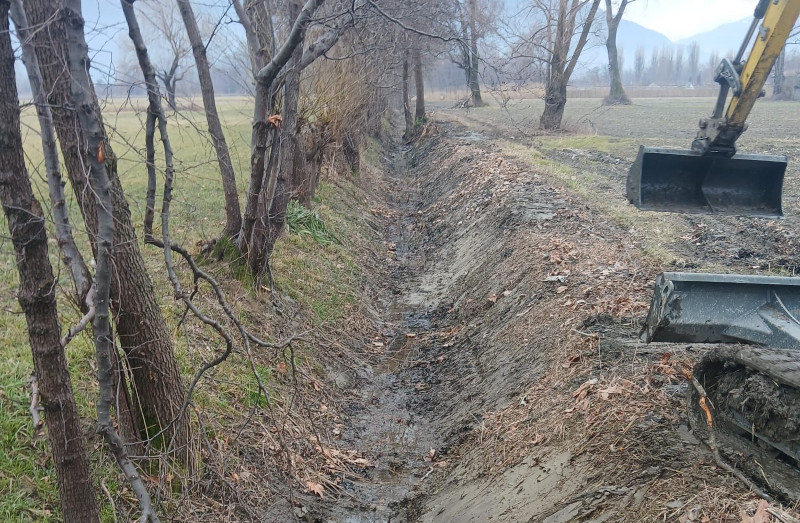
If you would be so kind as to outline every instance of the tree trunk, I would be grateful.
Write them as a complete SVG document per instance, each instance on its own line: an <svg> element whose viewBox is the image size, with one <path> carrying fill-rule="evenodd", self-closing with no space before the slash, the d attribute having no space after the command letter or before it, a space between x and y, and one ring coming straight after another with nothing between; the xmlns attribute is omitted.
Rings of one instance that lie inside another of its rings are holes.
<svg viewBox="0 0 800 523"><path fill-rule="evenodd" d="M404 135L405 139L410 139L413 131L413 120L410 107L409 92L409 55L408 50L405 50L403 56L402 89L402 97L405 125L405 130Z"/></svg>
<svg viewBox="0 0 800 523"><path fill-rule="evenodd" d="M610 82L610 93L603 101L603 105L630 105L631 103L624 90L621 78L620 64L618 55L617 40L617 32L620 21L628 0L623 0L618 8L617 14L613 16L611 0L606 0L606 8L605 12L606 16L608 35L605 43L607 51Z"/></svg>
<svg viewBox="0 0 800 523"><path fill-rule="evenodd" d="M170 108L177 111L176 98L176 85L177 83L174 77L165 78L164 83L167 96L167 101Z"/></svg>
<svg viewBox="0 0 800 523"><path fill-rule="evenodd" d="M567 58L571 48L575 29L576 18L581 11L573 6L568 9L568 0L559 0L557 17L555 30L552 34L552 44L545 91L545 108L540 119L540 129L551 131L560 129L567 98L567 85L581 53L588 39L590 29L599 6L600 0L593 0L582 26L580 35L575 45L570 58Z"/></svg>
<svg viewBox="0 0 800 523"><path fill-rule="evenodd" d="M93 488L89 462L65 356L61 344L55 292L56 286L49 259L45 223L39 202L35 199L25 167L20 126L19 104L15 81L13 52L9 35L8 0L0 0L0 198L7 220L15 252L19 278L18 300L26 317L35 371L38 383L61 501L63 520L67 522L86 522L99 521L99 512Z"/></svg>
<svg viewBox="0 0 800 523"><path fill-rule="evenodd" d="M291 31L281 47L275 51L271 60L256 73L256 89L251 150L251 176L244 222L238 245L247 259L249 267L254 274L262 274L268 270L269 256L285 222L285 211L292 193L291 180L293 166L287 169L287 164L293 164L296 148L291 144L284 144L288 140L297 140L295 133L297 126L297 101L299 97L299 82L305 33L315 11L325 0L306 0L301 9L297 2L290 3L294 21ZM266 120L272 99L273 83L281 71L287 64L290 69L284 80L284 106L280 130L274 129L271 147L268 143L268 129L272 124ZM291 78L292 74L296 74L296 88L287 89L287 85L295 83ZM275 164L279 165L276 174L272 175Z"/></svg>
<svg viewBox="0 0 800 523"><path fill-rule="evenodd" d="M161 310L155 299L155 292L141 254L129 210L116 170L116 158L105 139L104 151L112 189L115 223L114 245L115 252L111 285L111 309L121 347L125 353L133 378L133 392L145 439L157 438L152 443L157 446L174 439L176 458L192 470L196 461L197 440L192 431L188 414L176 421L184 396L181 374L173 352L172 339ZM32 32L44 82L50 103L66 169L90 236L96 238L98 224L92 192L83 166L89 163L85 159L98 152L89 150L75 111L71 110L70 81L65 31L65 14L60 2L45 0L25 0L25 7L31 26L47 28ZM101 114L96 97L93 92L94 110Z"/></svg>
<svg viewBox="0 0 800 523"><path fill-rule="evenodd" d="M559 75L550 79L547 84L544 101L546 106L540 119L540 128L551 131L560 129L567 100L567 82L563 75Z"/></svg>
<svg viewBox="0 0 800 523"><path fill-rule="evenodd" d="M784 65L785 63L785 58L786 46L784 46L774 65L774 75L773 94L773 98L780 99L784 99L785 69Z"/></svg>
<svg viewBox="0 0 800 523"><path fill-rule="evenodd" d="M222 235L228 237L234 237L239 233L242 223L241 211L233 166L216 107L213 85L205 45L202 40L192 8L188 0L177 0L179 8L193 52L198 74L208 127L217 156L225 198L226 223Z"/></svg>
<svg viewBox="0 0 800 523"><path fill-rule="evenodd" d="M483 105L479 81L479 66L480 64L478 50L478 36L476 30L476 25L475 21L477 14L477 9L476 0L471 0L469 5L470 11L469 15L470 45L469 84L474 107Z"/></svg>
<svg viewBox="0 0 800 523"><path fill-rule="evenodd" d="M425 108L424 91L423 68L420 48L416 48L413 53L416 94L415 123L418 125L425 122Z"/></svg>
<svg viewBox="0 0 800 523"><path fill-rule="evenodd" d="M280 161L271 198L265 198L265 207L268 211L262 219L266 225L263 251L259 256L259 264L254 272L263 272L269 260L275 245L285 225L287 206L296 188L292 186L295 177L294 173L299 167L298 163L304 160L298 157L299 143L299 138L297 134L298 112L301 72L299 65L302 58L302 45L297 45L287 66L288 70L284 81L283 120L280 132L281 136L279 153ZM295 18L297 13L293 12L291 18ZM294 10L298 10L296 4Z"/></svg>
<svg viewBox="0 0 800 523"><path fill-rule="evenodd" d="M56 225L56 238L62 253L62 258L69 269L76 287L75 303L84 315L92 305L88 300L92 279L81 253L75 244L68 216L54 123L51 109L48 104L41 73L22 0L12 0L11 16L15 23L18 38L21 42L22 55L36 105L45 160L52 211ZM112 353L114 366L116 370L114 388L117 392L116 405L120 430L129 441L137 443L140 437L127 384L128 382L124 364L115 349ZM140 445L133 443L132 450L140 454L143 450Z"/></svg>

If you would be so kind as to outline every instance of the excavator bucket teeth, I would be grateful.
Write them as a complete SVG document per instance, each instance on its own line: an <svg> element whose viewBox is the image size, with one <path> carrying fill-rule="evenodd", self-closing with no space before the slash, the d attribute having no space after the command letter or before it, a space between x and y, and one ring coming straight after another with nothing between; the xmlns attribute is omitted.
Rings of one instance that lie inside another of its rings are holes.
<svg viewBox="0 0 800 523"><path fill-rule="evenodd" d="M654 294L642 336L646 342L720 343L747 343L775 348L800 349L800 278L760 276L666 272L656 278Z"/></svg>
<svg viewBox="0 0 800 523"><path fill-rule="evenodd" d="M732 157L701 155L695 151L640 146L637 158L629 172L626 190L629 201L637 207L644 210L690 213L710 213L758 216L782 216L781 199L787 160L784 156L738 154Z"/></svg>

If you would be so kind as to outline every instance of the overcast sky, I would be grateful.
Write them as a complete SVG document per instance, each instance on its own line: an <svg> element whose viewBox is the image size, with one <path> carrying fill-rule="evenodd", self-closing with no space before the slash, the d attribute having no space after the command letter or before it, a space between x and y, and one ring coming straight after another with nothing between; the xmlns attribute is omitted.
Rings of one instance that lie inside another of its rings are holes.
<svg viewBox="0 0 800 523"><path fill-rule="evenodd" d="M623 17L650 29L660 32L673 41L713 29L726 23L737 21L743 18L752 17L754 9L758 2L754 0L637 0L627 7Z"/></svg>

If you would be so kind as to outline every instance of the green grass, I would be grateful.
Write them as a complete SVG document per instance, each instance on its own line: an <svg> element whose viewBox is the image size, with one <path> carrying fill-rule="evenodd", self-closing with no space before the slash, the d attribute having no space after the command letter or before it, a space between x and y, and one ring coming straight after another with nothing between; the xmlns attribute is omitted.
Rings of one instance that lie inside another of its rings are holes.
<svg viewBox="0 0 800 523"><path fill-rule="evenodd" d="M330 230L316 212L305 207L297 201L293 200L288 203L286 214L286 225L287 233L301 236L306 235L322 246L327 246L341 243L337 237Z"/></svg>
<svg viewBox="0 0 800 523"><path fill-rule="evenodd" d="M363 286L359 267L354 254L367 229L352 216L364 199L354 181L340 180L322 182L316 194L313 212L293 205L290 215L289 233L278 242L271 264L279 290L301 303L311 324L339 321L359 304L358 295ZM0 333L4 338L4 350L0 365L0 521L60 521L58 493L46 438L32 439L26 383L33 369L25 320L16 301L17 273L11 243L0 242ZM169 116L169 129L176 160L175 192L172 204L171 231L172 241L196 252L196 243L216 237L224 224L223 194L213 149L208 139L196 130L207 127L200 107ZM104 114L107 125L113 129L112 144L119 159L119 174L140 239L146 184L144 160L144 106L138 101L132 104L106 103ZM195 404L222 418L240 415L244 407L264 408L266 400L258 391L247 359L236 355L214 371L197 391ZM263 325L268 308L261 303L238 303L265 291L252 289L252 280L235 248L220 241L216 246L223 262L207 262L206 267L224 280L244 320L252 325ZM246 192L250 159L251 103L247 99L220 99L218 103L242 198ZM96 388L93 347L87 336L79 337L69 345L67 356L79 410L89 434L94 429ZM221 351L221 342L207 329L198 326L188 347L182 330L174 330L177 357L187 380L198 363ZM156 298L173 330L184 309L174 299L163 265L163 256L159 248L140 246L157 291ZM29 107L23 115L24 145L35 193L45 208L49 206L36 117ZM102 483L116 496L125 485L104 447L92 444L90 450L95 482ZM79 315L67 300L71 282L58 258L51 225L50 255L57 274L59 311L62 329L74 323ZM77 242L88 253L88 239L70 187L66 186L68 204ZM259 372L269 388L277 381L274 367L259 362ZM298 360L319 370L312 348L305 348ZM105 496L99 496L103 521L113 521L112 510ZM0 215L0 230L8 237L6 219ZM184 274L184 288L191 289L191 279ZM162 176L160 172L157 198L161 197ZM161 229L157 213L155 230ZM209 438L215 429L209 426Z"/></svg>

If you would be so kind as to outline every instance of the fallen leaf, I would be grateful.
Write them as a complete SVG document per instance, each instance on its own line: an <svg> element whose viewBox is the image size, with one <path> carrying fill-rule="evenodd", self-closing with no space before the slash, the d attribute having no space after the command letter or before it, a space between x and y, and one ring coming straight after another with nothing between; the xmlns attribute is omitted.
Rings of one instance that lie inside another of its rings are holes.
<svg viewBox="0 0 800 523"><path fill-rule="evenodd" d="M560 294L566 291L568 287L566 286L560 286L556 289L556 293L559 294Z"/></svg>
<svg viewBox="0 0 800 523"><path fill-rule="evenodd" d="M328 411L328 407L324 404L321 404L320 407L320 411L321 413L325 413Z"/></svg>
<svg viewBox="0 0 800 523"><path fill-rule="evenodd" d="M321 498L325 497L324 496L324 489L323 485L309 481L306 481L306 485L309 492L316 494Z"/></svg>
<svg viewBox="0 0 800 523"><path fill-rule="evenodd" d="M581 400L587 396L589 389L598 383L598 378L591 378L582 384L573 394L573 398L575 398L577 402Z"/></svg>
<svg viewBox="0 0 800 523"><path fill-rule="evenodd" d="M353 459L353 463L361 468L365 468L374 467L374 464L365 458L358 458L354 460Z"/></svg>
<svg viewBox="0 0 800 523"><path fill-rule="evenodd" d="M448 466L448 462L443 460L435 463L435 466L439 468L445 468Z"/></svg>
<svg viewBox="0 0 800 523"><path fill-rule="evenodd" d="M278 373L284 375L287 373L287 366L285 362L280 362L276 365L277 371Z"/></svg>
<svg viewBox="0 0 800 523"><path fill-rule="evenodd" d="M761 500L758 505L755 513L752 519L752 523L769 523L771 519L770 514L766 511L770 504L765 500Z"/></svg>
<svg viewBox="0 0 800 523"><path fill-rule="evenodd" d="M497 295L491 295L488 299L489 302L492 303L496 303L497 299L498 299Z"/></svg>
<svg viewBox="0 0 800 523"><path fill-rule="evenodd" d="M406 333L406 337L409 338L414 338L418 335L415 333Z"/></svg>
<svg viewBox="0 0 800 523"><path fill-rule="evenodd" d="M436 454L436 450L432 448L429 451L428 455L430 460L432 461L434 458Z"/></svg>
<svg viewBox="0 0 800 523"><path fill-rule="evenodd" d="M625 391L621 386L617 385L613 385L607 388L599 390L598 393L603 401L607 401L611 395L616 394L621 394Z"/></svg>

